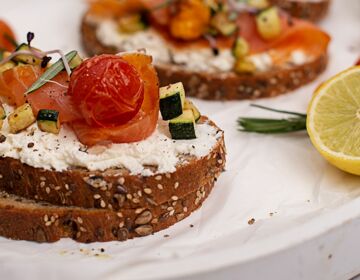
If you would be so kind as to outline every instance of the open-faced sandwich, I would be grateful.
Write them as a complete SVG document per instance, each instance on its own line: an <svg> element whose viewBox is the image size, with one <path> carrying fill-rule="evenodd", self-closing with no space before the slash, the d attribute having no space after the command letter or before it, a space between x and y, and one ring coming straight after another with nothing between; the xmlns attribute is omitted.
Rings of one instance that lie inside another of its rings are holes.
<svg viewBox="0 0 360 280"><path fill-rule="evenodd" d="M102 55L83 60L75 50L64 55L61 51L44 52L30 45L34 34L28 33L28 43L19 45L14 52L3 52L0 64L0 94L2 101L0 109L0 235L8 238L41 242L52 242L68 237L83 242L122 240L139 236L145 236L168 227L188 216L199 207L209 194L225 165L224 133L211 121L200 113L193 103L185 97L185 92L181 82L159 88L157 75L150 56L140 52L132 52L115 55ZM56 63L50 64L51 53L59 53L61 57Z"/></svg>
<svg viewBox="0 0 360 280"><path fill-rule="evenodd" d="M91 5L82 22L82 35L84 47L90 55L144 48L154 57L154 63L159 75L161 85L182 81L188 95L208 99L250 99L275 96L299 87L313 80L325 69L327 62L327 49L330 38L327 34L311 23L291 17L285 12L273 6L268 6L261 1L243 1L239 2L230 0L176 0L172 1L156 0L149 1L141 0L98 0Z"/></svg>

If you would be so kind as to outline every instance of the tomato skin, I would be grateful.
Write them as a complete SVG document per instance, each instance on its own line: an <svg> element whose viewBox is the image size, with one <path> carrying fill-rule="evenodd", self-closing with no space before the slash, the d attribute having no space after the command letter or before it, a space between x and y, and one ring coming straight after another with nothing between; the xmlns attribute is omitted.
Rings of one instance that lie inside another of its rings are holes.
<svg viewBox="0 0 360 280"><path fill-rule="evenodd" d="M360 66L360 58L355 65L358 66Z"/></svg>
<svg viewBox="0 0 360 280"><path fill-rule="evenodd" d="M0 20L0 50L12 51L15 50L16 46L10 41L14 41L15 43L15 37L13 32L11 28L2 20Z"/></svg>
<svg viewBox="0 0 360 280"><path fill-rule="evenodd" d="M144 82L144 100L138 113L127 123L116 127L108 128L98 128L89 126L83 121L77 121L72 123L72 127L80 142L86 145L90 146L98 144L111 143L127 143L140 141L145 139L151 135L156 128L159 114L159 83L157 73L151 62L152 62L152 57L138 53L124 54L122 58L135 67Z"/></svg>
<svg viewBox="0 0 360 280"><path fill-rule="evenodd" d="M73 73L71 77L68 92L79 109L87 124L94 127L115 127L129 122L139 111L144 98L144 84L137 70L130 64L118 56L105 54L88 59L83 62Z"/></svg>

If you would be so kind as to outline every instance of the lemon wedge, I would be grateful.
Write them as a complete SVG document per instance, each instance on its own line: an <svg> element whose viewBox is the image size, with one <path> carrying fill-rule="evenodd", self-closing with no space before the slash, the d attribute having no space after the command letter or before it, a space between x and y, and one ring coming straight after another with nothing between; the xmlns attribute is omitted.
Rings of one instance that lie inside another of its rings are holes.
<svg viewBox="0 0 360 280"><path fill-rule="evenodd" d="M360 67L356 66L344 71L324 83L316 90L308 108L307 121L307 127L308 133L313 144L323 157L340 169L353 174L360 175Z"/></svg>

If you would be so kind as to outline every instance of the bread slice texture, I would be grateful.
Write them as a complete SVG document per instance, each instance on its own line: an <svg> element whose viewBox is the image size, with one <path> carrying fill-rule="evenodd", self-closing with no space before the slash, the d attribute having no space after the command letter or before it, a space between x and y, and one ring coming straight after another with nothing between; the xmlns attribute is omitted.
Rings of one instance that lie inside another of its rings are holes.
<svg viewBox="0 0 360 280"><path fill-rule="evenodd" d="M301 65L289 64L287 67L275 68L265 72L257 72L253 74L237 74L234 72L214 72L194 71L188 68L182 66L169 63L156 63L155 66L158 72L160 83L163 86L180 81L183 82L187 95L203 99L212 100L231 100L254 99L270 97L274 97L288 92L300 87L312 81L321 73L326 69L328 58L326 53L325 53ZM82 21L81 28L81 33L83 46L88 55L92 56L103 53L118 53L120 50L112 46L106 46L97 38L96 31L96 25L88 21L85 16Z"/></svg>
<svg viewBox="0 0 360 280"><path fill-rule="evenodd" d="M171 200L160 205L151 207L141 207L133 209L123 209L120 211L116 211L96 209L88 209L77 207L67 207L54 205L27 199L4 192L0 192L0 236L16 240L20 240L33 241L42 243L47 242L54 242L64 238L71 238L76 241L81 243L116 241L123 241L137 237L147 236L161 230L165 229L189 216L192 212L199 208L203 202L208 196L214 185L214 181L211 181L182 198L173 197Z"/></svg>
<svg viewBox="0 0 360 280"><path fill-rule="evenodd" d="M157 173L154 167L154 175L150 176L132 175L126 168L114 168L103 171L92 171L82 168L74 168L64 171L46 170L41 168L37 168L24 164L19 160L6 157L0 159L0 190L26 198L62 206L75 206L85 208L97 208L117 211L123 209L135 209L141 207L154 207L162 204L176 197L181 198L193 192L199 188L216 180L224 169L226 153L224 139L224 133L212 122L203 116L200 121L214 127L217 132L217 141L210 152L201 158L187 155L182 155L175 172L163 174Z"/></svg>
<svg viewBox="0 0 360 280"><path fill-rule="evenodd" d="M293 16L296 17L308 20L315 22L320 20L325 17L328 12L330 5L330 0L311 1L301 0L270 0L271 3L278 6L286 11Z"/></svg>

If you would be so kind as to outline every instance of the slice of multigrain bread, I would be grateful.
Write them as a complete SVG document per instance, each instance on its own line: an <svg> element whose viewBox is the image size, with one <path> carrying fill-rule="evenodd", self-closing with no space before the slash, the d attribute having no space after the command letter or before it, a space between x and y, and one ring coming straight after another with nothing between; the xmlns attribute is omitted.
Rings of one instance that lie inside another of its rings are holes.
<svg viewBox="0 0 360 280"><path fill-rule="evenodd" d="M314 80L321 73L325 70L328 60L327 53L321 55L312 59L312 60L299 65L295 64L289 64L285 67L275 67L265 72L258 72L251 74L237 74L233 71L227 72L212 72L196 71L182 66L169 63L155 63L161 85L165 85L181 81L184 85L187 95L199 98L213 100L258 99L256 98L273 97L291 91L304 85ZM82 21L81 30L82 41L85 51L91 56L103 53L118 53L120 50L114 47L105 45L97 38L96 31L96 25L87 20L85 15Z"/></svg>
<svg viewBox="0 0 360 280"><path fill-rule="evenodd" d="M175 172L162 174L157 172L154 166L154 175L150 176L133 175L125 168L113 168L103 171L92 171L82 168L74 168L64 171L47 170L27 165L16 159L6 157L0 158L1 169L0 190L26 198L63 206L75 206L85 208L96 208L113 210L117 211L121 209L158 206L168 201L183 197L195 191L201 186L214 183L224 169L226 152L223 131L206 117L202 117L199 123L206 123L216 129L216 142L209 153L200 158L185 154L181 156Z"/></svg>
<svg viewBox="0 0 360 280"><path fill-rule="evenodd" d="M11 239L41 242L55 242L62 238L71 238L79 242L89 243L93 242L122 241L136 237L146 236L158 231L162 230L182 220L200 207L203 202L208 196L214 185L214 181L211 181L182 198L178 198L174 196L172 200L157 206L149 207L140 207L133 209L124 209L117 211L94 209L88 209L77 207L73 207L55 206L50 204L38 202L2 192L0 192L0 235Z"/></svg>
<svg viewBox="0 0 360 280"><path fill-rule="evenodd" d="M318 21L322 19L328 12L330 5L331 0L320 0L316 1L310 0L270 0L271 3L280 7L285 10L290 14L295 17L301 18L312 21Z"/></svg>

